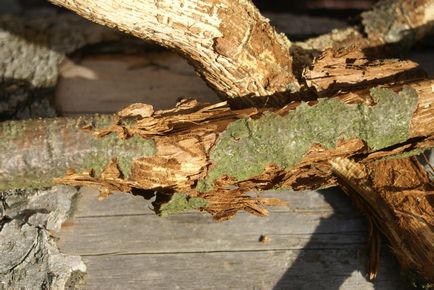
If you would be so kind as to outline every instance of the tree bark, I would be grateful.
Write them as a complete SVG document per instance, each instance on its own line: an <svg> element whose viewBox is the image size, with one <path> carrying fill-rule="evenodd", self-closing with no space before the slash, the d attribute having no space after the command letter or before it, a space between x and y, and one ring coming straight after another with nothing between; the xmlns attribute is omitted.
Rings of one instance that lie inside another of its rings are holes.
<svg viewBox="0 0 434 290"><path fill-rule="evenodd" d="M434 185L423 168L415 158L408 158L393 160L373 162L366 164L356 163L348 159L338 158L332 161L333 170L338 177L338 181L341 186L366 214L372 228L378 228L387 238L404 271L408 271L407 275L413 275L412 271L432 283L434 279L434 218L433 213ZM371 265L370 270L371 279L375 277L377 265ZM378 263L378 257L370 260ZM379 235L374 233L374 239L378 239Z"/></svg>
<svg viewBox="0 0 434 290"><path fill-rule="evenodd" d="M150 105L132 105L113 117L92 117L73 119L52 119L2 123L2 152L8 153L0 156L2 172L1 178L2 190L19 187L38 186L49 186L53 178L65 175L68 168L76 171L56 181L67 184L80 185L91 184L101 186L103 196L114 190L131 192L138 189L164 192L169 196L176 192L209 200L209 205L203 208L219 218L227 218L235 214L237 205L222 195L244 197L247 191L256 189L287 188L299 189L325 187L337 184L328 162L337 157L351 157L363 163L388 157L415 153L433 146L434 123L432 81L420 81L405 85L397 85L390 88L374 88L369 91L356 91L316 102L292 104L274 111L266 111L258 109L231 110L223 103L205 107L193 101L183 101L176 109L154 112ZM97 139L86 132L80 131L81 126L93 132ZM266 212L257 205L254 211L261 214ZM236 190L228 190L227 186L238 186Z"/></svg>
<svg viewBox="0 0 434 290"><path fill-rule="evenodd" d="M230 0L216 2L212 0L203 1L187 0L174 4L169 1L154 1L146 0L131 2L121 1L49 0L55 4L67 8L92 21L130 33L140 38L153 41L163 46L173 49L188 59L210 86L225 100L231 100L232 107L259 106L281 106L295 99L293 93L300 89L301 74L304 68L310 65L313 58L326 48L353 45L363 48L379 47L392 43L405 43L407 47L429 32L434 22L434 0L421 0L410 2L402 0L388 1L380 1L373 10L362 15L363 23L362 27L350 27L301 43L291 44L283 34L278 34L265 18L259 12L249 0L238 1ZM291 54L295 57L293 65Z"/></svg>
<svg viewBox="0 0 434 290"><path fill-rule="evenodd" d="M406 1L385 1L363 17L366 36L355 27L304 43L301 52L273 29L249 1L201 1L187 0L174 4L169 1L120 1L50 0L94 21L113 27L173 49L188 58L197 70L222 97L246 104L259 104L253 97L265 97L273 105L288 103L288 93L300 90L294 75L301 77L302 71L321 50L332 45L354 45L363 49L363 56L351 49L328 49L303 75L306 79L306 86L314 90L291 95L291 100L301 99L309 103L295 102L279 109L257 109L231 110L224 104L206 106L184 100L175 109L155 112L148 105L134 105L112 116L2 123L0 149L8 154L0 157L1 166L0 179L3 190L16 187L49 186L57 176L56 182L74 185L98 185L103 197L115 190L127 191L148 197L148 191L158 192L154 205L161 216L191 208L209 211L216 219L228 219L241 209L260 215L266 215L265 205L277 205L280 201L249 197L245 192L256 189L285 188L299 189L325 187L340 183L364 198L363 203L374 216L372 220L389 239L396 250L402 265L415 270L426 279L433 280L429 268L433 248L430 216L415 223L415 218L429 211L424 194L407 194L402 187L379 186L382 179L369 172L369 168L391 174L390 166L395 161L383 161L388 158L400 158L417 153L434 146L433 81L421 81L419 73L411 74L417 68L412 62L379 61L372 64L366 49L406 39L416 40L432 26L434 0ZM401 238L401 234L419 234L416 228L424 223L425 227L419 240L428 260L421 256L424 252ZM363 173L356 177L346 174L339 158L345 158ZM300 57L294 74L290 52ZM401 202L392 199L397 191L408 199ZM407 220L405 209L409 204L416 209ZM359 84L372 89L355 90ZM421 186L416 190L427 192L427 187ZM414 205L422 197L423 206ZM332 98L317 100L318 95ZM380 196L375 200L369 200L376 193ZM379 225L385 219L392 224ZM82 131L83 127L97 137ZM72 170L64 177L67 168Z"/></svg>
<svg viewBox="0 0 434 290"><path fill-rule="evenodd" d="M83 286L86 273L86 266L80 256L73 256L61 253L56 243L63 223L69 218L79 194L78 190L71 187L60 186L45 190L39 190L31 189L0 192L0 238L2 242L0 246L0 252L2 256L0 263L0 277L3 289L79 289Z"/></svg>
<svg viewBox="0 0 434 290"><path fill-rule="evenodd" d="M284 94L300 89L298 83L292 73L292 61L289 51L290 41L282 34L278 34L269 23L259 12L249 0L238 1L230 0L220 1L208 0L204 1L186 0L176 2L163 0L155 1L148 0L134 1L111 1L59 0L51 0L52 3L65 7L92 21L130 33L140 38L153 41L163 46L173 49L188 59L208 84L224 98L232 98L242 96L268 96ZM255 103L251 100L250 105Z"/></svg>
<svg viewBox="0 0 434 290"><path fill-rule="evenodd" d="M373 55L376 50L384 55L385 50L384 47L390 45L396 50L396 45L402 49L407 49L430 32L434 26L434 0L418 0L414 1L398 0L383 0L376 3L372 9L361 14L362 23L358 26L335 30L330 33L309 40L304 42L298 42L294 44L301 47L306 50L313 50L319 52L331 47L340 47L354 45L362 49L364 48L366 53Z"/></svg>

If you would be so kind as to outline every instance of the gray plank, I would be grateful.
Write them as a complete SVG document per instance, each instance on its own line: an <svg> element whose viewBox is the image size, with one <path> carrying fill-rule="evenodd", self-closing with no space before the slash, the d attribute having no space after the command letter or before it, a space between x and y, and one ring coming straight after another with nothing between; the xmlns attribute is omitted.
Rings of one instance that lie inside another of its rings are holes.
<svg viewBox="0 0 434 290"><path fill-rule="evenodd" d="M98 200L99 192L91 187L83 187L80 191L80 197L78 201L74 215L75 218L84 217L104 216L125 215L130 215L145 214L156 215L150 208L152 203L139 196L135 196L127 193L114 193L104 200Z"/></svg>
<svg viewBox="0 0 434 290"><path fill-rule="evenodd" d="M281 197L290 203L289 207L272 209L269 217L261 218L245 213L239 214L229 222L217 223L204 213L190 212L167 218L156 217L149 208L150 203L139 197L118 193L101 202L97 200L97 192L85 188L78 203L76 216L62 230L58 247L65 253L82 255L88 267L87 289L273 289L363 289L399 289L399 268L390 254L383 250L379 278L375 284L366 281L363 275L366 254L362 253L366 240L366 226L363 217L357 213L343 193L332 190L320 192L278 192L264 193L270 197ZM263 233L272 240L264 245L257 240Z"/></svg>
<svg viewBox="0 0 434 290"><path fill-rule="evenodd" d="M342 192L335 188L319 192L315 191L300 191L296 192L288 191L280 191L274 192L272 191L260 193L252 193L251 196L259 195L271 198L279 198L289 203L288 206L278 207L269 207L269 212L296 212L298 213L311 212L333 213L344 214L348 216L353 215L355 211L347 197ZM84 187L80 190L81 196L74 214L75 217L85 217L108 216L120 215L155 214L151 208L151 203L139 196L135 196L125 193L114 193L104 200L98 200L98 191L90 187Z"/></svg>
<svg viewBox="0 0 434 290"><path fill-rule="evenodd" d="M175 105L178 98L185 97L194 98L201 102L208 102L215 103L219 101L215 93L207 86L203 80L196 75L193 68L183 59L174 53L166 51L154 52L148 52L126 55L122 54L112 55L93 55L85 56L76 63L66 59L60 67L59 78L55 93L56 109L64 115L91 113L110 113L115 112L132 103L143 103L152 104L156 109L169 108Z"/></svg>
<svg viewBox="0 0 434 290"><path fill-rule="evenodd" d="M214 221L207 214L192 213L166 218L148 215L89 217L76 218L69 226L64 228L59 243L62 252L77 255L90 255L108 253L164 253L187 252L229 251L276 249L301 249L307 247L311 249L323 249L353 247L359 247L364 244L366 235L363 218L359 217L340 216L327 213L315 212L303 213L284 212L280 213L272 213L269 217L261 218L245 213L239 214L230 221L219 223ZM259 236L264 234L272 239L268 244L258 243Z"/></svg>
<svg viewBox="0 0 434 290"><path fill-rule="evenodd" d="M83 257L88 267L88 276L86 289L92 290L101 289L107 290L112 289L278 289L364 289L401 289L399 278L394 274L395 263L389 256L381 257L382 275L375 283L367 282L363 275L363 263L357 257L357 250L351 249L341 250L283 251L200 253L141 255L123 255L91 256Z"/></svg>

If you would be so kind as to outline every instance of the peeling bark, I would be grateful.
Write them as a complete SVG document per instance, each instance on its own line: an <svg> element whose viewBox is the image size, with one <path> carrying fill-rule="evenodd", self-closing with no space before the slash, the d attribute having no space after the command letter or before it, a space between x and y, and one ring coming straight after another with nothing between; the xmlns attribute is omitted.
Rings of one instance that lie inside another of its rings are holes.
<svg viewBox="0 0 434 290"><path fill-rule="evenodd" d="M318 95L335 97L316 101L317 94L300 93L299 98L310 103L293 103L281 109L249 109L232 111L224 104L206 106L184 100L174 110L156 111L145 105L132 106L112 117L91 117L76 119L39 120L25 123L11 122L1 124L2 149L0 178L2 189L33 186L50 186L55 176L60 183L76 185L99 185L103 197L115 190L127 191L148 190L159 192L154 204L161 215L194 208L209 211L216 219L228 219L241 209L259 215L267 215L264 205L280 205L280 201L250 197L246 191L279 187L298 189L325 187L339 183L362 196L367 192L373 223L389 238L404 268L414 269L426 279L432 280L432 225L426 187L419 184L409 190L396 180L389 180L380 174L394 177L392 165L396 162L382 159L407 156L434 146L433 81L420 81L421 74L409 74L417 68L413 62L371 61L367 49L391 43L417 40L432 27L434 1L382 1L373 11L362 16L365 35L357 28L347 28L299 45L302 51L274 30L249 1L184 1L174 4L169 1L141 1L137 2L65 0L51 0L99 23L114 27L173 49L187 57L209 84L225 98L239 98L240 103L259 104L253 97L269 97L272 105L287 103L287 94L300 89L292 71L293 64L289 52L299 56L295 74L301 77L301 71L319 51L330 46L356 45L363 53L349 49L326 51L304 75L308 87L315 89ZM362 173L352 175L340 158L344 158ZM355 91L358 85L371 87L377 84L388 84L383 88ZM412 236L422 234L417 245L410 244L407 233ZM373 242L373 255L377 253L379 244ZM375 193L380 194L380 200L369 200ZM370 268L372 278L376 272L375 265ZM378 241L378 234L372 234L373 241ZM417 227L426 224L421 233ZM66 169L72 169L65 177Z"/></svg>
<svg viewBox="0 0 434 290"><path fill-rule="evenodd" d="M68 168L76 170L56 182L74 185L99 185L102 190L102 197L116 190L131 192L136 189L159 191L169 196L176 192L211 200L223 195L228 186L239 187L233 193L239 192L243 194L249 190L281 187L297 189L325 187L337 184L327 161L337 157L353 157L361 163L433 147L434 130L432 81L420 81L406 85L397 85L390 88L376 88L339 95L334 98L308 103L291 104L279 110L269 111L255 109L231 110L223 103L209 106L205 106L192 101L183 101L174 109L154 112L149 105L134 105L120 112L113 117L43 120L28 122L7 122L2 124L3 152L8 152L8 156L1 156L3 189L22 186L49 185L53 177L62 177ZM227 212L218 212L209 205L205 209L221 218L231 217L235 203L226 208ZM238 209L252 209L251 204ZM83 127L91 133L80 131ZM262 211L250 210L257 213Z"/></svg>
<svg viewBox="0 0 434 290"><path fill-rule="evenodd" d="M327 48L354 45L360 48L371 48L380 47L385 45L396 44L404 48L408 48L431 31L434 25L434 0L418 0L414 1L398 0L384 0L376 3L372 9L361 14L362 22L360 27L355 26L343 29L335 30L328 34L311 39L305 42L295 43L305 49L310 50L323 51Z"/></svg>
<svg viewBox="0 0 434 290"><path fill-rule="evenodd" d="M222 1L208 0L204 1L186 0L176 2L163 0L155 1L146 0L133 2L127 1L99 1L71 0L51 0L52 3L65 7L92 21L127 32L142 39L151 40L163 46L173 49L188 59L198 72L216 92L225 98L233 98L243 96L275 96L277 104L281 103L279 95L298 90L299 85L292 73L292 60L289 52L290 42L283 34L278 34L269 23L268 19L264 18L249 0L238 1L228 0Z"/></svg>
<svg viewBox="0 0 434 290"><path fill-rule="evenodd" d="M300 75L305 67L309 66L314 58L318 56L325 50L329 48L338 49L353 47L357 47L367 57L383 58L388 55L396 56L400 52L407 50L419 40L431 32L434 25L434 0L419 0L415 1L399 0L383 0L377 2L372 9L361 14L362 23L360 25L334 30L329 33L301 42L294 42L291 47L294 63L295 74Z"/></svg>
<svg viewBox="0 0 434 290"><path fill-rule="evenodd" d="M360 89L377 84L407 82L414 80L425 78L425 74L419 67L417 63L410 61L394 59L377 59L367 56L357 47L352 46L343 48L327 49L316 58L312 66L304 70L303 76L308 87L313 88L320 96L325 97L330 95L339 91L347 91L359 88Z"/></svg>
<svg viewBox="0 0 434 290"><path fill-rule="evenodd" d="M378 228L387 238L403 270L416 273L428 282L423 289L432 288L434 281L434 222L433 209L434 186L422 166L413 158L394 160L373 162L366 164L356 163L347 159L338 158L331 161L335 173L338 177L338 182L355 202L365 213L372 227ZM370 277L374 278L376 274L376 265L371 265ZM378 258L371 259L371 263L378 262ZM377 233L376 239L380 238Z"/></svg>

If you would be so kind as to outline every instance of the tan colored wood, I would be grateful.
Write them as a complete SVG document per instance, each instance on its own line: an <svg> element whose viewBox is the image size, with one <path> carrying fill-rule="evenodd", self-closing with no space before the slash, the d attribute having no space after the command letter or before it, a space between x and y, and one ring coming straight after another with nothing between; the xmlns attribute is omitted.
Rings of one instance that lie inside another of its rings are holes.
<svg viewBox="0 0 434 290"><path fill-rule="evenodd" d="M403 271L410 271L424 279L427 285L434 283L434 209L433 205L434 185L428 174L420 163L413 157L394 160L386 160L375 162L365 166L350 160L339 158L333 161L333 170L337 176L341 186L355 202L361 210L367 213L372 228L373 224L388 240L401 265ZM375 270L369 275L375 277Z"/></svg>
<svg viewBox="0 0 434 290"><path fill-rule="evenodd" d="M51 0L51 2L71 10L88 19L103 25L116 28L143 39L151 40L161 45L175 50L187 58L197 71L222 97L231 98L250 95L257 96L266 96L298 90L299 85L292 72L292 59L289 51L290 41L282 34L278 34L266 18L262 16L251 1L247 0L240 1L226 0L222 1L208 0L184 0L175 2L164 0L119 1L111 0L99 1L77 0Z"/></svg>

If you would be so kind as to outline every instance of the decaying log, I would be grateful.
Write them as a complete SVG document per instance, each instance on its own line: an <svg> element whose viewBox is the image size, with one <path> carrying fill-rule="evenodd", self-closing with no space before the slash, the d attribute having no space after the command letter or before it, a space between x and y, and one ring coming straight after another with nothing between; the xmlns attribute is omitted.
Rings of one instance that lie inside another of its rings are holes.
<svg viewBox="0 0 434 290"><path fill-rule="evenodd" d="M301 75L304 69L310 66L314 58L319 56L322 52L328 48L340 49L354 46L363 52L364 57L377 58L394 57L407 50L419 40L431 32L434 25L434 0L419 0L415 1L397 0L383 0L376 3L372 9L361 14L362 22L358 25L333 30L329 33L300 42L296 42L292 43L291 48L293 59L294 74L298 76Z"/></svg>
<svg viewBox="0 0 434 290"><path fill-rule="evenodd" d="M235 2L230 0L216 2L188 0L175 4L166 1L120 2L111 2L97 3L80 0L51 0L52 3L65 7L92 21L130 33L140 38L151 40L161 45L174 49L189 60L195 67L197 71L220 96L231 101L234 106L264 105L263 99L254 97L266 97L266 104L280 106L289 102L291 93L299 90L299 85L294 75L299 77L304 68L312 62L312 58L327 48L354 45L360 48L370 48L392 43L401 43L405 40L408 46L428 33L434 22L434 0L407 1L401 0L389 0L381 1L371 10L362 15L363 21L362 27L351 27L339 30L302 43L291 44L284 35L277 34L266 18L261 15L250 1ZM296 59L291 59L290 50Z"/></svg>
<svg viewBox="0 0 434 290"><path fill-rule="evenodd" d="M379 84L407 82L425 77L425 73L420 69L418 64L411 61L392 59L377 59L368 57L358 48L351 46L343 48L327 49L315 59L314 64L310 67L305 69L303 75L308 87L312 89L320 96L325 97L337 92L347 91L374 85Z"/></svg>
<svg viewBox="0 0 434 290"><path fill-rule="evenodd" d="M414 271L427 281L433 283L434 279L434 185L423 168L415 158L408 158L393 160L373 162L366 164L357 163L348 159L337 158L331 162L339 183L366 215L373 230L379 229L387 238L404 271ZM376 274L376 264L378 257L371 260L370 275L373 279ZM371 231L374 240L379 238L377 234ZM430 289L434 284L426 285L424 289ZM413 283L417 282L412 277Z"/></svg>
<svg viewBox="0 0 434 290"><path fill-rule="evenodd" d="M357 26L334 30L330 33L309 40L304 42L294 44L308 50L313 50L320 52L330 47L339 47L351 45L355 45L361 48L372 48L395 44L403 48L408 48L427 34L431 32L434 25L434 0L419 0L415 1L397 0L383 0L376 3L372 9L361 14L362 22L358 28Z"/></svg>
<svg viewBox="0 0 434 290"><path fill-rule="evenodd" d="M392 61L371 61L365 49L391 43L417 39L432 27L434 1L382 1L373 11L362 16L365 35L359 29L351 28L298 45L291 45L285 37L278 34L259 13L250 1L205 1L185 0L175 4L170 1L110 1L50 0L94 21L113 27L173 49L185 56L208 83L225 98L240 98L239 102L251 105L259 103L251 97L263 96L272 105L289 102L288 94L299 91L299 83L294 76L306 78L306 86L314 90L312 94L303 91L296 97L307 102L294 102L280 109L257 109L230 110L225 104L202 105L192 101L181 101L174 110L156 111L148 105L133 105L113 116L92 116L73 119L52 119L21 122L5 122L0 125L0 190L22 187L45 187L57 183L99 186L103 197L117 190L150 196L146 191L157 192L154 204L157 212L166 215L193 208L207 211L218 219L228 219L241 209L259 215L268 214L263 205L280 205L281 201L250 197L246 191L276 188L306 189L342 184L353 197L355 192L363 198L362 208L373 215L370 220L388 237L404 267L415 270L427 280L433 280L429 261L420 258L423 252L403 238L420 233L419 226L426 225L417 245L426 250L426 258L432 259L432 209L426 201L429 194L427 186L403 187L407 184L391 180L383 181L382 173L393 173L391 167L395 162L384 160L412 155L434 146L433 81L421 80L415 63ZM360 51L341 49L329 50L316 60L315 65L301 73L311 60L327 47L349 45L364 49L363 56ZM300 57L294 73L290 52ZM379 194L380 204L368 199ZM384 218L392 224L380 225ZM317 99L318 95L331 97L327 99ZM375 267L371 267L371 276L375 276Z"/></svg>
<svg viewBox="0 0 434 290"><path fill-rule="evenodd" d="M105 41L115 41L126 37L122 34L89 23L70 14L61 14L51 13L47 16L35 15L28 18L13 16L2 16L0 20L2 33L0 54L4 54L4 58L2 74L3 80L0 86L0 112L3 118L26 118L38 116L54 116L55 114L50 102L56 82L58 66L66 54L70 53L83 46ZM387 39L381 43L390 43L392 38L387 36L389 31L378 30L375 36L366 38L360 31L366 30L362 27L372 26L371 22L378 16L394 22L395 13L399 15L391 27L401 27L399 38L395 37L393 41L398 42L405 36L405 41L408 46L428 32L432 22L432 1L417 1L417 9L413 9L404 1L402 9L387 8L389 4L399 8L400 1L387 1L367 13L373 17L364 17L365 26L338 30L318 38L301 43L294 43L289 47L294 57L296 75L300 78L299 82L305 82L301 77L302 70L311 64L313 57L318 55L324 48L336 46L361 45L356 39L363 38L365 47L374 47L379 45L377 39ZM267 105L278 106L286 104L292 99L288 94L269 96L265 99L259 98L252 99L250 95L261 96L258 92L250 92L235 97L249 96L230 103L235 107L255 104L259 106ZM247 52L240 53L237 57L239 62L244 61L240 56L247 55L261 56L262 51L250 52L257 48L249 47ZM236 83L243 83L245 79L244 74L232 74L232 80ZM33 56L37 56L38 61L35 66ZM205 65L198 70L214 66ZM402 12L409 17L402 18ZM254 73L260 73L255 67ZM18 53L23 50L27 53Z"/></svg>
<svg viewBox="0 0 434 290"><path fill-rule="evenodd" d="M249 190L282 187L295 189L316 188L337 184L328 162L335 157L351 157L363 163L403 154L414 154L433 146L434 123L433 118L433 81L419 81L405 85L396 85L389 88L375 88L338 95L334 98L304 103L294 103L275 111L257 109L231 110L224 103L206 106L190 101L182 101L175 109L155 112L150 105L131 105L113 117L106 116L71 119L53 119L2 123L1 136L2 140L1 173L1 191L9 188L50 185L54 177L62 177L68 168L76 170L57 182L75 185L91 184L100 186L104 195L116 190L131 192L138 189L164 192L169 197L176 192L182 193L189 197L200 197L210 202L204 208L220 219L231 217L239 208L262 214L267 213L261 206L264 201L250 199L244 194ZM238 199L249 199L249 206L239 207ZM81 131L82 126L98 138L92 137L90 133ZM231 195L237 203L223 197ZM234 190L227 186L238 186Z"/></svg>

